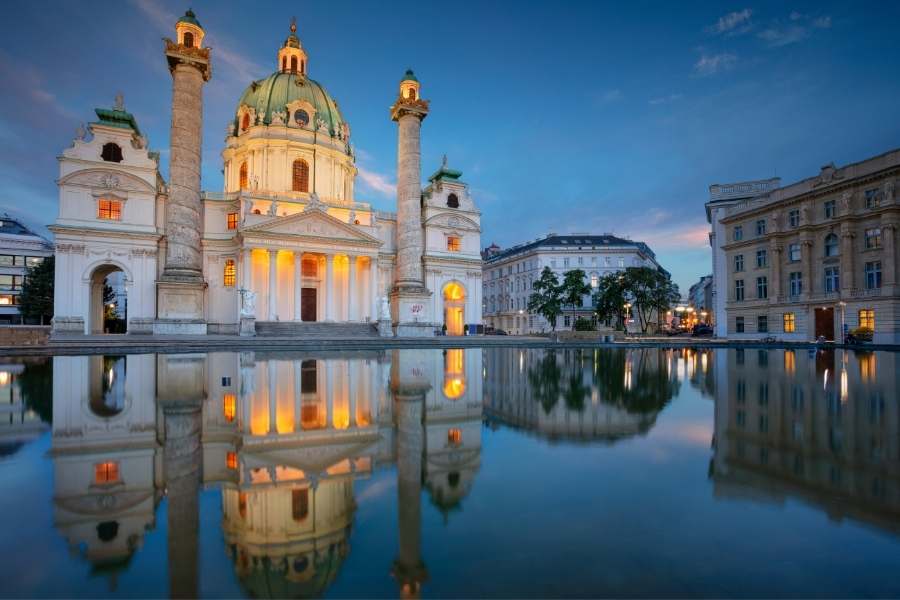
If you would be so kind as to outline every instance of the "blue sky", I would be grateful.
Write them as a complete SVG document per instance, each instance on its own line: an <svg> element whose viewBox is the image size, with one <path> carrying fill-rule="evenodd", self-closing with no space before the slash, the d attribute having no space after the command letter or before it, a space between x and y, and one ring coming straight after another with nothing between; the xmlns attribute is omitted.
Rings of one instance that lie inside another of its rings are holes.
<svg viewBox="0 0 900 600"><path fill-rule="evenodd" d="M160 37L172 35L174 21L190 4L207 31L214 62L213 80L206 86L203 188L220 191L223 131L245 86L275 70L277 52L293 15L309 59L309 74L332 92L352 128L360 172L356 199L392 210L397 134L387 112L406 67L414 67L433 110L423 126L423 180L448 153L451 165L462 170L483 212L483 244L508 245L554 232L612 232L648 242L683 289L711 268L703 206L711 183L780 176L787 182L816 174L822 164L852 162L900 146L900 35L900 3L759 2L719 3L484 2L423 3L402 7L379 2L314 1L256 2L125 0L118 2L20 2L5 12L16 27L6 29L0 47L0 173L5 183L0 194L0 208L40 227L56 217L56 157L71 142L77 123L93 120L93 107L110 105L119 90L167 168L170 83Z"/></svg>

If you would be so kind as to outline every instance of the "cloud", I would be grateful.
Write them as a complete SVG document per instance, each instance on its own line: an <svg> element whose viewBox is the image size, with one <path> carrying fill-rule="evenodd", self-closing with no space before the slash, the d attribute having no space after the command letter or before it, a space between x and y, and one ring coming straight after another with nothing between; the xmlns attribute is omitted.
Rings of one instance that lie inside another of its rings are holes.
<svg viewBox="0 0 900 600"><path fill-rule="evenodd" d="M757 36L770 47L781 47L797 43L809 38L816 29L830 29L832 22L831 17L826 15L814 17L794 11L789 14L789 23L782 23L776 20L771 26L759 32Z"/></svg>
<svg viewBox="0 0 900 600"><path fill-rule="evenodd" d="M750 30L752 26L749 21L752 14L751 9L745 8L743 10L729 13L719 18L715 24L706 28L707 32L716 35L720 35L725 34L729 36L742 34Z"/></svg>
<svg viewBox="0 0 900 600"><path fill-rule="evenodd" d="M706 77L715 75L733 68L737 61L737 56L730 53L721 53L712 55L708 55L704 53L694 65L693 70L695 75L701 77Z"/></svg>
<svg viewBox="0 0 900 600"><path fill-rule="evenodd" d="M675 102L683 98L683 94L679 93L675 93L665 96L652 98L647 102L651 105L661 105L670 103Z"/></svg>
<svg viewBox="0 0 900 600"><path fill-rule="evenodd" d="M385 197L390 198L396 197L396 184L391 182L386 175L374 172L358 166L358 174L360 179L367 188Z"/></svg>

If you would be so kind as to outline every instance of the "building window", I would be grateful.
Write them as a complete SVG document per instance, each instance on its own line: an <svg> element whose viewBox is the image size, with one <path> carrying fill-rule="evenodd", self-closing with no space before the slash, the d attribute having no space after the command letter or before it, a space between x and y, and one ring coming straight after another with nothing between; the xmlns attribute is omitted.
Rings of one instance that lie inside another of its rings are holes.
<svg viewBox="0 0 900 600"><path fill-rule="evenodd" d="M457 428L448 429L448 436L447 434L448 441L448 445L455 446L459 446L462 442L461 429Z"/></svg>
<svg viewBox="0 0 900 600"><path fill-rule="evenodd" d="M618 266L620 269L625 267L625 262L624 258L618 258Z"/></svg>
<svg viewBox="0 0 900 600"><path fill-rule="evenodd" d="M735 333L742 333L745 331L744 316L737 316L735 319Z"/></svg>
<svg viewBox="0 0 900 600"><path fill-rule="evenodd" d="M874 331L875 327L875 311L872 309L863 309L858 312L859 320L859 327L864 328L870 329Z"/></svg>
<svg viewBox="0 0 900 600"><path fill-rule="evenodd" d="M243 190L248 188L248 170L247 163L243 162L239 169L239 189Z"/></svg>
<svg viewBox="0 0 900 600"><path fill-rule="evenodd" d="M824 273L824 291L827 293L838 292L840 288L839 271L839 267L826 267Z"/></svg>
<svg viewBox="0 0 900 600"><path fill-rule="evenodd" d="M447 250L453 252L459 252L461 249L461 241L460 237L456 236L447 236Z"/></svg>
<svg viewBox="0 0 900 600"><path fill-rule="evenodd" d="M789 261L793 262L797 262L801 260L801 247L799 243L794 243L789 245Z"/></svg>
<svg viewBox="0 0 900 600"><path fill-rule="evenodd" d="M250 117L249 113L244 113L244 114L241 121L241 131L245 131L249 128L250 124Z"/></svg>
<svg viewBox="0 0 900 600"><path fill-rule="evenodd" d="M226 467L230 470L236 470L238 465L237 456L236 452L232 451L228 451L226 455Z"/></svg>
<svg viewBox="0 0 900 600"><path fill-rule="evenodd" d="M287 57L285 56L282 57L281 69L282 71L286 71L287 69Z"/></svg>
<svg viewBox="0 0 900 600"><path fill-rule="evenodd" d="M792 272L789 274L790 296L799 296L802 292L802 272Z"/></svg>
<svg viewBox="0 0 900 600"><path fill-rule="evenodd" d="M458 196L454 193L450 193L447 198L446 205L451 208L459 208L459 201Z"/></svg>
<svg viewBox="0 0 900 600"><path fill-rule="evenodd" d="M564 258L563 261L563 267L569 267L570 265L570 259L568 258Z"/></svg>
<svg viewBox="0 0 900 600"><path fill-rule="evenodd" d="M110 142L105 144L102 146L101 157L103 161L117 163L122 162L123 156L121 147L114 143Z"/></svg>
<svg viewBox="0 0 900 600"><path fill-rule="evenodd" d="M824 242L824 253L825 257L831 257L839 255L839 244L837 235L831 233L826 236Z"/></svg>
<svg viewBox="0 0 900 600"><path fill-rule="evenodd" d="M598 274L594 273L596 274L591 274L591 287L595 289L599 286L599 278Z"/></svg>
<svg viewBox="0 0 900 600"><path fill-rule="evenodd" d="M767 250L763 249L761 250L757 250L756 255L756 260L757 268L763 268L767 266Z"/></svg>
<svg viewBox="0 0 900 600"><path fill-rule="evenodd" d="M0 277L0 290L7 291L13 291L21 288L23 281L23 276L17 275L2 274Z"/></svg>
<svg viewBox="0 0 900 600"><path fill-rule="evenodd" d="M742 254L734 255L734 272L742 272L744 269L744 258Z"/></svg>
<svg viewBox="0 0 900 600"><path fill-rule="evenodd" d="M566 327L570 327L571 323L571 319L569 315L565 315L564 318L564 326Z"/></svg>
<svg viewBox="0 0 900 600"><path fill-rule="evenodd" d="M757 236L762 236L766 234L766 222L764 219L756 220L756 232Z"/></svg>
<svg viewBox="0 0 900 600"><path fill-rule="evenodd" d="M826 219L831 219L835 218L836 212L836 204L834 200L829 200L824 203L824 215Z"/></svg>
<svg viewBox="0 0 900 600"><path fill-rule="evenodd" d="M296 73L298 69L298 60L296 56L291 56L290 59L290 69L292 73Z"/></svg>
<svg viewBox="0 0 900 600"><path fill-rule="evenodd" d="M234 259L226 259L225 261L223 277L223 282L224 286L228 287L232 287L235 285L236 277L236 268Z"/></svg>
<svg viewBox="0 0 900 600"><path fill-rule="evenodd" d="M230 423L234 421L236 414L236 396L232 393L226 393L223 397L223 414L226 421Z"/></svg>
<svg viewBox="0 0 900 600"><path fill-rule="evenodd" d="M101 198L98 202L98 219L121 221L121 216L122 205L121 201Z"/></svg>
<svg viewBox="0 0 900 600"><path fill-rule="evenodd" d="M789 219L789 223L790 227L794 228L799 227L800 223L800 213L799 209L791 209L788 215Z"/></svg>
<svg viewBox="0 0 900 600"><path fill-rule="evenodd" d="M317 361L312 359L301 361L301 394L316 394L318 389L317 382Z"/></svg>
<svg viewBox="0 0 900 600"><path fill-rule="evenodd" d="M735 301L744 301L744 279L739 279L735 281Z"/></svg>
<svg viewBox="0 0 900 600"><path fill-rule="evenodd" d="M318 273L318 266L316 258L304 258L301 262L301 273L303 277L316 277Z"/></svg>
<svg viewBox="0 0 900 600"><path fill-rule="evenodd" d="M185 32L183 36L183 45L189 47L194 47L194 35L190 32Z"/></svg>
<svg viewBox="0 0 900 600"><path fill-rule="evenodd" d="M874 209L878 208L880 204L880 200L879 191L876 187L865 191L866 209Z"/></svg>
<svg viewBox="0 0 900 600"><path fill-rule="evenodd" d="M865 230L865 247L868 249L872 249L881 247L882 237L882 229L880 228L871 228Z"/></svg>
<svg viewBox="0 0 900 600"><path fill-rule="evenodd" d="M98 463L94 464L94 483L99 485L117 483L119 480L119 466L117 462L109 461L108 462Z"/></svg>
<svg viewBox="0 0 900 600"><path fill-rule="evenodd" d="M795 312L783 313L783 328L785 333L795 333Z"/></svg>
<svg viewBox="0 0 900 600"><path fill-rule="evenodd" d="M293 162L292 175L292 190L296 192L308 192L309 178L309 167L307 162L302 159L298 159Z"/></svg>
<svg viewBox="0 0 900 600"><path fill-rule="evenodd" d="M743 239L743 231L742 226L735 226L733 230L733 240L735 241L739 241Z"/></svg>
<svg viewBox="0 0 900 600"><path fill-rule="evenodd" d="M757 299L767 299L767 279L766 275L761 277L757 277Z"/></svg>
<svg viewBox="0 0 900 600"><path fill-rule="evenodd" d="M297 522L305 520L309 512L309 491L308 487L303 489L296 489L292 490L292 519Z"/></svg>
<svg viewBox="0 0 900 600"><path fill-rule="evenodd" d="M233 230L237 229L238 223L238 213L234 212L229 212L227 215L227 230Z"/></svg>
<svg viewBox="0 0 900 600"><path fill-rule="evenodd" d="M865 262L865 273L866 289L877 289L882 287L882 280L881 261Z"/></svg>
<svg viewBox="0 0 900 600"><path fill-rule="evenodd" d="M757 331L760 333L768 333L768 323L766 315L759 315L757 318Z"/></svg>
<svg viewBox="0 0 900 600"><path fill-rule="evenodd" d="M0 306L13 306L17 305L17 300L18 296L10 294L2 294L0 297Z"/></svg>

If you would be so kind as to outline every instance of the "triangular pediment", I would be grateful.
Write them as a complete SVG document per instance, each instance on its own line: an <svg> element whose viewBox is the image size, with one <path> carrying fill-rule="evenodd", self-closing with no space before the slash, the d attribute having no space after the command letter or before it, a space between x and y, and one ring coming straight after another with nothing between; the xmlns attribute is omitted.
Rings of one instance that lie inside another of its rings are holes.
<svg viewBox="0 0 900 600"><path fill-rule="evenodd" d="M274 216L267 220L242 229L242 233L247 237L256 234L268 236L310 238L373 246L379 246L383 243L377 238L354 226L328 215L324 210L313 208L288 216Z"/></svg>
<svg viewBox="0 0 900 600"><path fill-rule="evenodd" d="M245 450L244 455L250 468L273 466L279 466L300 469L305 473L314 475L325 472L329 468L346 459L353 459L367 454L372 451L372 446L379 438L371 437L354 440L327 444L284 446L268 449L259 449Z"/></svg>

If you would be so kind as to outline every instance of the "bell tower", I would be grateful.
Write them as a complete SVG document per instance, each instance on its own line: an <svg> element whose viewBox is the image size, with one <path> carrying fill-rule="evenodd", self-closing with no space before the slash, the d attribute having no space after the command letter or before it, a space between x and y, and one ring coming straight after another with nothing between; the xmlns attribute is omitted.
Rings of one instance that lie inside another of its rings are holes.
<svg viewBox="0 0 900 600"><path fill-rule="evenodd" d="M421 124L429 111L429 103L420 97L420 84L412 70L408 69L400 83L398 96L391 110L391 119L398 123L397 212L397 225L396 238L397 256L395 282L391 295L392 318L397 336L425 337L434 335L434 325L431 312L431 293L424 285L422 256L424 251L424 237L421 208L421 162L420 139Z"/></svg>
<svg viewBox="0 0 900 600"><path fill-rule="evenodd" d="M205 334L207 330L204 314L204 297L206 285L203 275L201 240L202 217L200 169L202 146L202 88L211 77L210 50L202 45L205 33L194 13L190 9L175 24L176 40L165 39L165 54L173 81L172 112L170 142L170 167L166 213L166 253L164 270L157 284L157 319L154 325L154 334Z"/></svg>

